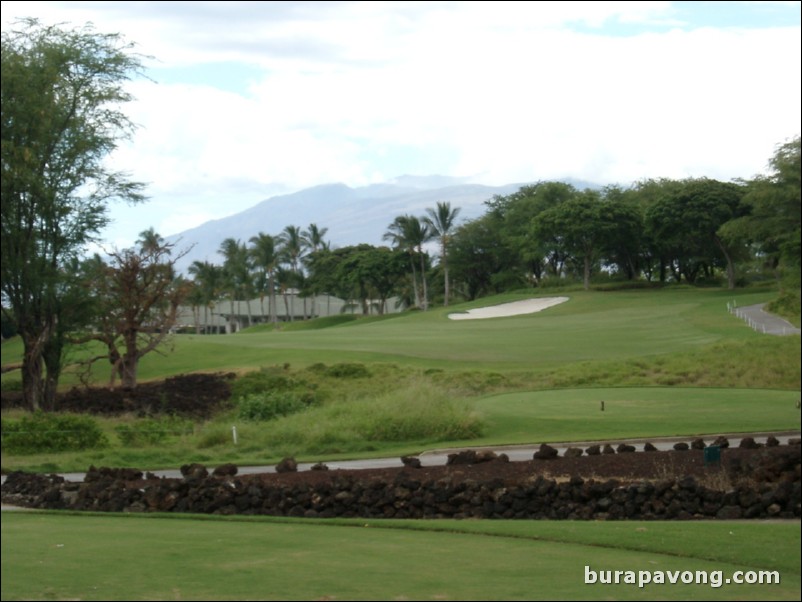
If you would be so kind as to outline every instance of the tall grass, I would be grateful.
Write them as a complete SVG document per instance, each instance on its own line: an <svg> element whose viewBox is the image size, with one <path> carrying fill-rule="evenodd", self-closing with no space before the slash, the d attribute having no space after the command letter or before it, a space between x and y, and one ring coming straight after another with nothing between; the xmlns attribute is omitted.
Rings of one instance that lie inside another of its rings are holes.
<svg viewBox="0 0 802 602"><path fill-rule="evenodd" d="M261 438L281 455L316 454L336 454L351 451L367 451L384 447L387 443L432 441L469 440L482 434L482 420L467 402L449 398L443 389L429 386L424 380L416 379L405 387L371 398L355 398L328 404L263 424Z"/></svg>

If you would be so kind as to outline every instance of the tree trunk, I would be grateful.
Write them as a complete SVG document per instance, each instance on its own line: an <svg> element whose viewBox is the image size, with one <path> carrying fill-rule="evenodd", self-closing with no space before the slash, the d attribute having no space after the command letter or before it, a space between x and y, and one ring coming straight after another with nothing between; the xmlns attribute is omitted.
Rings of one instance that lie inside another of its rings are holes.
<svg viewBox="0 0 802 602"><path fill-rule="evenodd" d="M591 265L591 258L589 254L585 254L584 261L584 275L583 279L584 285L584 290L589 290L590 273Z"/></svg>
<svg viewBox="0 0 802 602"><path fill-rule="evenodd" d="M727 269L726 267L728 282L728 289L732 291L735 287L735 270L734 263L730 255L727 251L722 241L718 236L714 236L714 240L716 244L721 251L725 258L727 263Z"/></svg>
<svg viewBox="0 0 802 602"><path fill-rule="evenodd" d="M422 302L422 306L424 311L428 311L428 296L427 283L425 275L425 266L422 248L419 250L420 254L421 271L422 287L423 295Z"/></svg>
<svg viewBox="0 0 802 602"><path fill-rule="evenodd" d="M277 315L277 306L275 290L275 286L274 279L272 273L271 273L268 279L269 295L269 307L270 319L271 323L276 324L278 320Z"/></svg>
<svg viewBox="0 0 802 602"><path fill-rule="evenodd" d="M413 292L416 306L419 307L421 306L421 300L419 294L416 270L414 262L414 257L410 254L410 261L412 270L412 274Z"/></svg>
<svg viewBox="0 0 802 602"><path fill-rule="evenodd" d="M39 411L43 393L44 384L43 379L43 364L40 346L36 344L36 339L32 342L25 340L25 348L22 369L23 398L30 411Z"/></svg>
<svg viewBox="0 0 802 602"><path fill-rule="evenodd" d="M125 338L126 351L121 359L121 384L124 390L128 390L136 388L137 382L137 373L139 357L137 346L137 336L135 332L133 333L126 333Z"/></svg>
<svg viewBox="0 0 802 602"><path fill-rule="evenodd" d="M444 273L444 305L446 308L449 304L449 295L450 291L449 280L449 275L447 259L446 242L444 238L442 245L441 255Z"/></svg>

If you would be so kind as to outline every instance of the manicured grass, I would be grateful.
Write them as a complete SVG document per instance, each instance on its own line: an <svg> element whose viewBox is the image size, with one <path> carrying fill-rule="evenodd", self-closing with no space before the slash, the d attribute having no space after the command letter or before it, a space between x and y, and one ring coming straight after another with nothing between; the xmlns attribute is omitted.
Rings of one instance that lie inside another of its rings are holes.
<svg viewBox="0 0 802 602"><path fill-rule="evenodd" d="M331 328L267 330L230 336L177 335L174 352L164 355L150 354L141 361L140 378L147 380L193 371L241 371L268 365L306 365L336 361L389 362L412 366L450 370L537 371L551 370L584 362L621 362L690 353L720 342L756 342L766 337L751 330L743 321L727 312L727 303L735 300L739 306L766 301L772 297L771 291L727 291L715 289L672 289L656 291L571 292L569 301L539 313L502 319L451 321L446 314L538 295L502 295L448 308L437 308L427 312L415 312L387 319L354 320ZM5 343L2 348L3 362L17 361L22 351L19 343ZM95 379L102 384L108 379L107 368L98 366ZM76 382L66 373L64 385Z"/></svg>
<svg viewBox="0 0 802 602"><path fill-rule="evenodd" d="M139 600L146 599L476 599L499 600L526 599L683 599L800 599L800 532L798 523L698 522L689 530L687 523L634 522L600 523L517 521L298 521L275 519L218 520L187 517L170 520L133 516L84 516L14 513L2 517L2 599L33 599ZM651 571L720 571L724 580L737 571L778 570L780 585L646 585L585 585L585 566L592 570Z"/></svg>
<svg viewBox="0 0 802 602"><path fill-rule="evenodd" d="M514 393L486 397L476 402L476 407L485 419L486 427L482 437L471 444L584 441L698 434L800 430L799 392L750 389L674 388L650 388L617 388L560 390ZM604 400L604 412L600 409Z"/></svg>

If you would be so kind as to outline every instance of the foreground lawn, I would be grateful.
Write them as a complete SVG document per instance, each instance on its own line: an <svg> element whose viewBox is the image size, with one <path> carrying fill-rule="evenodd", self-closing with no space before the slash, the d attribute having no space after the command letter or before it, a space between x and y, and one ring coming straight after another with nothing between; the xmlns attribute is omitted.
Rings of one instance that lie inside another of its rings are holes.
<svg viewBox="0 0 802 602"><path fill-rule="evenodd" d="M727 522L672 523L650 522L605 523L518 521L306 521L263 518L171 517L113 516L22 513L4 513L2 523L2 599L142 600L147 599L354 599L373 600L412 599L512 599L731 600L800 599L800 531L798 521L783 523ZM586 565L593 571L707 571L707 584L620 585L585 584ZM725 581L739 571L778 571L780 585L710 585L717 574Z"/></svg>

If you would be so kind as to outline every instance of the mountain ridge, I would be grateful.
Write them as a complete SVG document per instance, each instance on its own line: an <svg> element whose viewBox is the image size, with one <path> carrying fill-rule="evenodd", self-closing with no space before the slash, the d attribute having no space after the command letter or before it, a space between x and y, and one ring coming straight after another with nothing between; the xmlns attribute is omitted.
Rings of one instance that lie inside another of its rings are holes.
<svg viewBox="0 0 802 602"><path fill-rule="evenodd" d="M174 243L181 249L192 247L176 264L177 271L184 272L196 260L221 265L224 258L217 252L225 238L238 239L247 244L248 240L261 232L277 236L288 224L307 229L310 223L328 229L325 238L334 248L364 243L378 245L385 244L381 238L396 216L404 214L425 215L426 209L435 207L438 202L449 202L453 208L460 208L458 223L477 218L484 214L485 202L497 195L508 195L530 183L516 183L494 186L467 182L464 178L453 178L446 176L414 176L404 175L387 182L354 188L342 183L328 183L285 194L270 197L241 212L217 219L210 220L196 227L165 237L168 242ZM596 188L595 184L577 181L564 180L578 188Z"/></svg>

